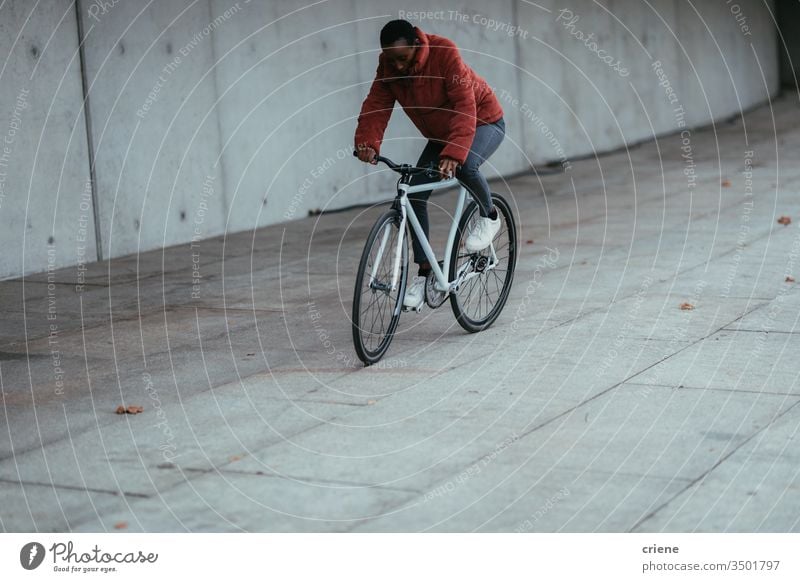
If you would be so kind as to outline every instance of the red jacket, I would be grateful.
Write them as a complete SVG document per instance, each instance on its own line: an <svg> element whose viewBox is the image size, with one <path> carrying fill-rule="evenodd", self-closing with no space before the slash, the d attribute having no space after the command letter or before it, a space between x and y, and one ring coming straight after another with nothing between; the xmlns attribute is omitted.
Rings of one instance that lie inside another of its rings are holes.
<svg viewBox="0 0 800 582"><path fill-rule="evenodd" d="M355 145L364 144L378 152L396 99L414 124L426 138L446 144L440 155L464 163L472 143L476 126L495 122L503 116L503 111L491 87L462 60L455 44L447 38L432 34L427 35L415 27L420 42L415 55L415 61L406 74L400 73L380 55L375 79L362 106L355 135Z"/></svg>

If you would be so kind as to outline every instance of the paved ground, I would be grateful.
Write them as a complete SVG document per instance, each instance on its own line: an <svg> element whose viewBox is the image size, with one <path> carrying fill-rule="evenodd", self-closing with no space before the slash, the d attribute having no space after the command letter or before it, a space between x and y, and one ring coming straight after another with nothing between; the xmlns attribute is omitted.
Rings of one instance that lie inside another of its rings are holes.
<svg viewBox="0 0 800 582"><path fill-rule="evenodd" d="M574 161L568 173L518 178L494 188L514 198L521 222L521 256L512 295L500 320L486 333L467 335L455 324L449 307L402 316L397 338L382 365L366 369L354 363L348 319L355 267L366 234L380 208L332 214L216 240L90 265L83 293L75 293L75 268L48 274L0 283L0 379L5 429L0 432L0 524L5 531L186 531L395 531L800 531L800 383L800 286L785 280L787 274L800 278L800 106L784 99L730 123L692 133L687 145L676 135L598 159ZM122 403L145 408L139 415L114 414ZM203 281L192 288L193 252ZM455 198L446 193L432 200L450 208ZM782 214L795 219L788 227L776 222Z"/></svg>

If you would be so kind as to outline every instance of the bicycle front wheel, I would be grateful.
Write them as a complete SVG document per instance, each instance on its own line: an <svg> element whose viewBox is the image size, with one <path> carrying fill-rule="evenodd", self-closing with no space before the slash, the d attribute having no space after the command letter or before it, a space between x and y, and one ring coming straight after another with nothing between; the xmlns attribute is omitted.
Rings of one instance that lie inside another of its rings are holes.
<svg viewBox="0 0 800 582"><path fill-rule="evenodd" d="M452 309L459 324L468 332L477 332L488 328L497 318L505 305L512 284L517 255L517 234L514 216L508 203L500 196L493 193L492 200L501 220L501 227L494 239L491 246L479 252L471 253L466 250L465 243L468 235L479 215L479 209L474 201L468 205L459 222L458 228L451 252L449 276L451 282L460 276L464 278L458 290L450 295Z"/></svg>
<svg viewBox="0 0 800 582"><path fill-rule="evenodd" d="M407 281L409 255L406 242L400 230L401 216L399 211L392 209L383 214L374 225L369 235L361 257L355 284L352 317L352 326L354 345L357 355L365 365L371 365L381 359L389 347L398 323ZM401 243L400 269L396 288L391 290L397 245Z"/></svg>

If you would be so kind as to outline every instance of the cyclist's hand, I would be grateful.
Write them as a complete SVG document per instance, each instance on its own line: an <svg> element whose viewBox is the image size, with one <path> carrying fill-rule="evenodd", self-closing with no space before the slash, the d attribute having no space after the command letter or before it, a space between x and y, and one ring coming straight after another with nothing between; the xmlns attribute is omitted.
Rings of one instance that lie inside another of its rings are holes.
<svg viewBox="0 0 800 582"><path fill-rule="evenodd" d="M376 164L378 162L374 159L378 156L377 155L376 151L372 148L368 146L362 145L357 146L358 158L362 161L368 163Z"/></svg>
<svg viewBox="0 0 800 582"><path fill-rule="evenodd" d="M440 158L439 167L439 171L441 175L441 179L445 179L452 178L455 174L456 169L459 164L456 160L446 157Z"/></svg>

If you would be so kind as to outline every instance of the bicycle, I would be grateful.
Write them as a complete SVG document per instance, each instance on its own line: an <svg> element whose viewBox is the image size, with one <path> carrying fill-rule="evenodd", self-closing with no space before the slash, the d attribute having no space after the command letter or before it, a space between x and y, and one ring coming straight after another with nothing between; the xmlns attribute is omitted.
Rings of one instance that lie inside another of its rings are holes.
<svg viewBox="0 0 800 582"><path fill-rule="evenodd" d="M468 204L469 192L455 177L444 180L412 186L410 182L414 174L425 173L432 178L439 170L395 163L387 158L378 155L376 159L401 175L397 183L397 194L390 208L376 222L369 233L359 264L354 292L352 316L353 339L357 356L367 366L380 360L388 349L398 324L403 305L408 275L410 227L414 230L432 268L425 285L424 302L433 309L440 307L449 296L454 315L462 328L471 333L482 331L494 323L505 305L512 284L517 255L517 235L515 219L509 205L502 196L492 192L492 200L502 220L501 228L489 246L482 251L471 253L464 248L464 243L472 225L479 215L477 203L472 199ZM460 190L447 241L443 261L438 261L408 200L407 194L423 191L446 189L460 184Z"/></svg>

